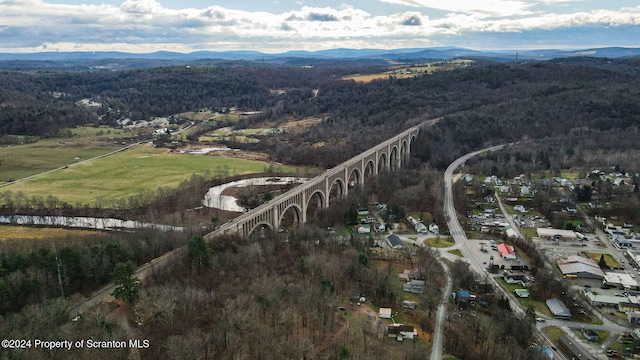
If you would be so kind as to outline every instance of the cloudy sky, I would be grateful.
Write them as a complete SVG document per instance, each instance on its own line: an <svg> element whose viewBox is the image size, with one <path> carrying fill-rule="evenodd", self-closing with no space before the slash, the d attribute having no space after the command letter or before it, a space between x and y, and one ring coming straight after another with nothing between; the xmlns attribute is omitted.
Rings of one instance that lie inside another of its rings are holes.
<svg viewBox="0 0 640 360"><path fill-rule="evenodd" d="M270 53L278 53L290 50L305 50L314 51L333 48L415 48L445 46L457 46L475 49L535 49L546 48L569 49L611 46L640 47L640 1L634 0L314 0L0 0L0 52L69 51L112 51L149 52L161 50L184 52L203 50L255 50Z"/></svg>

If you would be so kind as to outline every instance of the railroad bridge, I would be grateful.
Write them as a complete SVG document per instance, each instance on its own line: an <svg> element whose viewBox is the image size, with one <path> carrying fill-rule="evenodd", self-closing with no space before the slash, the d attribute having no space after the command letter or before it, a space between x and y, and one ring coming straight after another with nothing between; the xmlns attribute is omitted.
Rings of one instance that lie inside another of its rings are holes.
<svg viewBox="0 0 640 360"><path fill-rule="evenodd" d="M358 185L363 185L368 177L389 171L393 171L405 165L409 157L411 145L416 138L420 130L420 124L403 132L303 183L285 193L254 209L241 215L218 228L213 232L206 235L207 239L222 234L237 233L243 237L249 237L254 231L268 228L272 231L277 232L286 220L286 226L294 226L306 222L308 216L313 214L315 209L328 207L332 200L346 196L351 188Z"/></svg>

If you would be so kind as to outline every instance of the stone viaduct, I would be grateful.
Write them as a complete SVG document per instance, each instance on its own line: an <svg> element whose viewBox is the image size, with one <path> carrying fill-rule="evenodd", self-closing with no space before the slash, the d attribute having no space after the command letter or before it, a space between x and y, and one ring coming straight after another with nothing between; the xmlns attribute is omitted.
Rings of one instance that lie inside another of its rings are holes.
<svg viewBox="0 0 640 360"><path fill-rule="evenodd" d="M328 207L332 199L339 198L348 194L349 189L357 185L363 185L366 178L388 171L392 171L406 164L409 157L411 145L416 138L420 130L420 124L399 134L313 178L260 206L231 220L205 236L206 240L221 234L237 233L243 237L249 237L254 231L268 228L275 233L279 230L285 216L293 220L294 225L306 223L310 210L320 207L324 208Z"/></svg>

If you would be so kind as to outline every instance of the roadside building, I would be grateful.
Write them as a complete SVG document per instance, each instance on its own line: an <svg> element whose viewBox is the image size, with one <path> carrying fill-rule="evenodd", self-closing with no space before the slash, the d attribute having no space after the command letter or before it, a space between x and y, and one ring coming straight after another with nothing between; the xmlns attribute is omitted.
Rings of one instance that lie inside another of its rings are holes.
<svg viewBox="0 0 640 360"><path fill-rule="evenodd" d="M537 233L540 238L551 240L577 240L578 238L574 231L568 230L557 229L549 228L537 228Z"/></svg>
<svg viewBox="0 0 640 360"><path fill-rule="evenodd" d="M595 294L592 292L584 292L585 296L587 300L592 306L603 307L614 307L612 308L618 307L620 303L625 303L630 301L627 297L617 296L604 295L600 294Z"/></svg>
<svg viewBox="0 0 640 360"><path fill-rule="evenodd" d="M557 261L557 264L563 276L574 275L579 278L599 279L600 280L604 279L605 275L598 265L594 260L575 255L571 255L566 259Z"/></svg>
<svg viewBox="0 0 640 360"><path fill-rule="evenodd" d="M628 302L620 302L618 305L618 309L619 311L624 313L635 312L640 312L640 304L636 303Z"/></svg>
<svg viewBox="0 0 640 360"><path fill-rule="evenodd" d="M638 282L627 273L611 272L606 272L605 277L603 283L607 285L619 287L622 289L631 290L638 290Z"/></svg>
<svg viewBox="0 0 640 360"><path fill-rule="evenodd" d="M503 243L497 246L499 252L503 259L508 260L515 260L516 258L514 247Z"/></svg>
<svg viewBox="0 0 640 360"><path fill-rule="evenodd" d="M562 319L570 319L572 316L569 310L564 303L560 300L556 298L553 298L545 300L547 305L554 317Z"/></svg>
<svg viewBox="0 0 640 360"><path fill-rule="evenodd" d="M596 357L592 355L582 346L576 341L572 338L566 335L560 335L559 341L560 347L564 349L572 358L584 360L596 360Z"/></svg>

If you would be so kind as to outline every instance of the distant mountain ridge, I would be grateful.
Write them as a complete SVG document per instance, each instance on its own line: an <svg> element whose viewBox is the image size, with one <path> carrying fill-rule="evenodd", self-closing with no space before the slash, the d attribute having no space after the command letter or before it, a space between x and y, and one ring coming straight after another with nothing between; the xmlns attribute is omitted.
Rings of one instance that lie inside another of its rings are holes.
<svg viewBox="0 0 640 360"><path fill-rule="evenodd" d="M469 58L484 58L499 61L530 60L547 60L555 58L560 58L582 56L593 57L614 58L640 56L640 48L610 47L576 50L543 49L539 50L474 50L456 47L438 47L431 48L371 49L353 49L341 48L311 52L297 50L276 54L269 54L256 51L200 51L189 53L184 53L161 51L151 53L103 52L48 52L26 53L0 53L0 60L5 61L61 61L117 59L165 60L174 61L190 61L204 59L239 60L257 61L261 60L268 61L297 58L347 60L366 59L383 59L387 60L408 59L440 59L444 60L464 57Z"/></svg>

